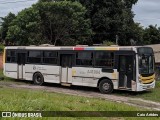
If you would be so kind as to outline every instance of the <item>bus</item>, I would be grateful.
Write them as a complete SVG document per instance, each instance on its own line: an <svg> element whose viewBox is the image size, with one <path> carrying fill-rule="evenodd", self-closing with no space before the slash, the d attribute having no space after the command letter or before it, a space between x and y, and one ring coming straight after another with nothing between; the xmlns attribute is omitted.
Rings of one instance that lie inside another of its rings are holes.
<svg viewBox="0 0 160 120"><path fill-rule="evenodd" d="M151 89L155 87L155 75L154 68L155 60L153 50L151 47L137 46L84 46L46 46L8 46L4 48L3 63L3 72L5 76L16 79L33 81L33 83L37 85L41 85L45 82L50 83L56 83L67 86L75 85L76 86L82 86L95 87L99 88L100 92L106 94L110 93L114 90L143 91Z"/></svg>

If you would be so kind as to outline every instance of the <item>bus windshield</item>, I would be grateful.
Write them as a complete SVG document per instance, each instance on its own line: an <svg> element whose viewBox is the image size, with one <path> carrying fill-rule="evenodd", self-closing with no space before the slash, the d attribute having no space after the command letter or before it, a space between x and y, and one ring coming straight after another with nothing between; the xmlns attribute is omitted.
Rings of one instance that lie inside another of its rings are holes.
<svg viewBox="0 0 160 120"><path fill-rule="evenodd" d="M142 74L149 74L154 73L154 57L152 48L146 47L142 47L144 48L138 48L138 52L139 64L139 73Z"/></svg>

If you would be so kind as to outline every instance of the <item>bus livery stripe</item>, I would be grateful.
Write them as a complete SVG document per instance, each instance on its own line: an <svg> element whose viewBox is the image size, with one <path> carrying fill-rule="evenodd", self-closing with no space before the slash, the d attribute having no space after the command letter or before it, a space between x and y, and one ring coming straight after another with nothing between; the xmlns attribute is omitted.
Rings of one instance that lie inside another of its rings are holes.
<svg viewBox="0 0 160 120"><path fill-rule="evenodd" d="M84 50L84 48L82 47L75 47L74 50Z"/></svg>
<svg viewBox="0 0 160 120"><path fill-rule="evenodd" d="M73 50L119 50L119 48L111 47L74 47Z"/></svg>
<svg viewBox="0 0 160 120"><path fill-rule="evenodd" d="M95 48L93 48L89 47L91 48L87 47L83 49L86 50L95 50Z"/></svg>

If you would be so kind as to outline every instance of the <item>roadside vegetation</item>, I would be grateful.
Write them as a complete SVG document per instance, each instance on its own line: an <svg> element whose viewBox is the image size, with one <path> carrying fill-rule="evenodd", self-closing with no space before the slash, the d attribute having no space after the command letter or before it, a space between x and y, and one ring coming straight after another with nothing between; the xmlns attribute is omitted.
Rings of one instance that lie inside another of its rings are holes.
<svg viewBox="0 0 160 120"><path fill-rule="evenodd" d="M132 106L127 105L123 103L118 103L112 102L105 100L96 98L92 98L76 96L69 95L51 92L48 92L44 90L33 90L18 88L12 88L5 86L1 85L1 80L0 83L0 110L3 111L144 111L147 109L144 109ZM128 96L146 99L157 101L160 101L160 100L158 100L159 96L160 82L157 82L156 87L156 88L149 92L146 92L135 94L136 93L121 91L122 92L116 91L113 94L123 95ZM13 79L12 79L5 77L4 81L2 81L8 83L21 84L25 84L27 83L23 81L19 82ZM77 118L66 118L69 119L91 119L90 117L84 118L79 117ZM123 117L121 118L114 118L117 119L130 119L137 119L137 117L133 118ZM112 119L113 118L109 118L101 117L101 118L93 117L92 119ZM1 69L0 72L0 76L3 76L2 71ZM55 118L58 119L67 119L63 117L61 118ZM150 118L146 118L144 117L140 119L150 119ZM30 82L26 84L31 84ZM151 118L153 119L158 119L156 118ZM47 119L49 118L44 118Z"/></svg>
<svg viewBox="0 0 160 120"><path fill-rule="evenodd" d="M158 102L160 102L160 81L156 81L156 85L155 88L147 91L137 92L124 91L120 91L118 90L114 91L114 93L112 94L123 96L136 98L140 98L153 101Z"/></svg>
<svg viewBox="0 0 160 120"><path fill-rule="evenodd" d="M0 54L3 52L4 46L5 45L0 44Z"/></svg>
<svg viewBox="0 0 160 120"><path fill-rule="evenodd" d="M137 111L142 110L142 109L120 103L109 102L109 101L97 99L95 98L90 98L75 96L68 95L56 93L51 93L47 92L44 90L39 91L37 90L30 90L26 89L14 88L1 87L0 89L1 101L0 107L3 112L3 110L16 111L44 111L42 110L49 111L68 111L72 110L73 111Z"/></svg>
<svg viewBox="0 0 160 120"><path fill-rule="evenodd" d="M156 85L155 88L148 91L138 92L128 91L114 90L113 93L110 94L116 95L130 97L136 98L140 98L153 101L160 102L160 81L156 81ZM2 80L9 84L11 83L18 84L33 84L30 82L26 82L18 80L17 80L10 78L4 76L2 70L0 70L0 77L4 77L4 80Z"/></svg>
<svg viewBox="0 0 160 120"><path fill-rule="evenodd" d="M155 88L149 91L138 93L140 94L135 95L135 97L137 97L149 100L160 102L160 81L156 81L156 85Z"/></svg>
<svg viewBox="0 0 160 120"><path fill-rule="evenodd" d="M100 2L97 0L91 0L86 2L85 0L39 0L30 7L22 10L17 14L9 13L5 16L0 18L2 22L1 21L0 34L0 42L5 42L5 45L29 45L52 44L58 46L64 46L81 44L85 44L90 45L97 44L112 45L117 41L119 45L133 45L160 44L160 27L156 25L150 25L145 28L138 23L134 22L134 13L131 8L139 1L137 0L112 0L108 1L104 0Z"/></svg>
<svg viewBox="0 0 160 120"><path fill-rule="evenodd" d="M46 92L47 91L41 90L42 91L34 90L33 92L33 90L14 88L10 88L1 86L0 89L0 100L1 98L0 105L1 111L144 111L144 109L142 109L124 104L123 103L119 103L111 102L104 100L93 98L82 97L76 96L67 95L63 94ZM97 119L108 119L106 118L94 118ZM130 119L128 118L116 118L119 119ZM85 118L76 118L79 119L87 119ZM138 118L134 118L132 119L136 119Z"/></svg>

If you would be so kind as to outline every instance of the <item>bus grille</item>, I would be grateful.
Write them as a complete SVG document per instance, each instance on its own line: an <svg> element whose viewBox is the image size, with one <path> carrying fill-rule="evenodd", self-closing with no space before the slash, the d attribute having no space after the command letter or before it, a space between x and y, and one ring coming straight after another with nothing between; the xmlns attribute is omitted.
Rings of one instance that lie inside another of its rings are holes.
<svg viewBox="0 0 160 120"><path fill-rule="evenodd" d="M155 79L155 74L152 75L147 77L140 76L140 81L144 84L152 83Z"/></svg>

